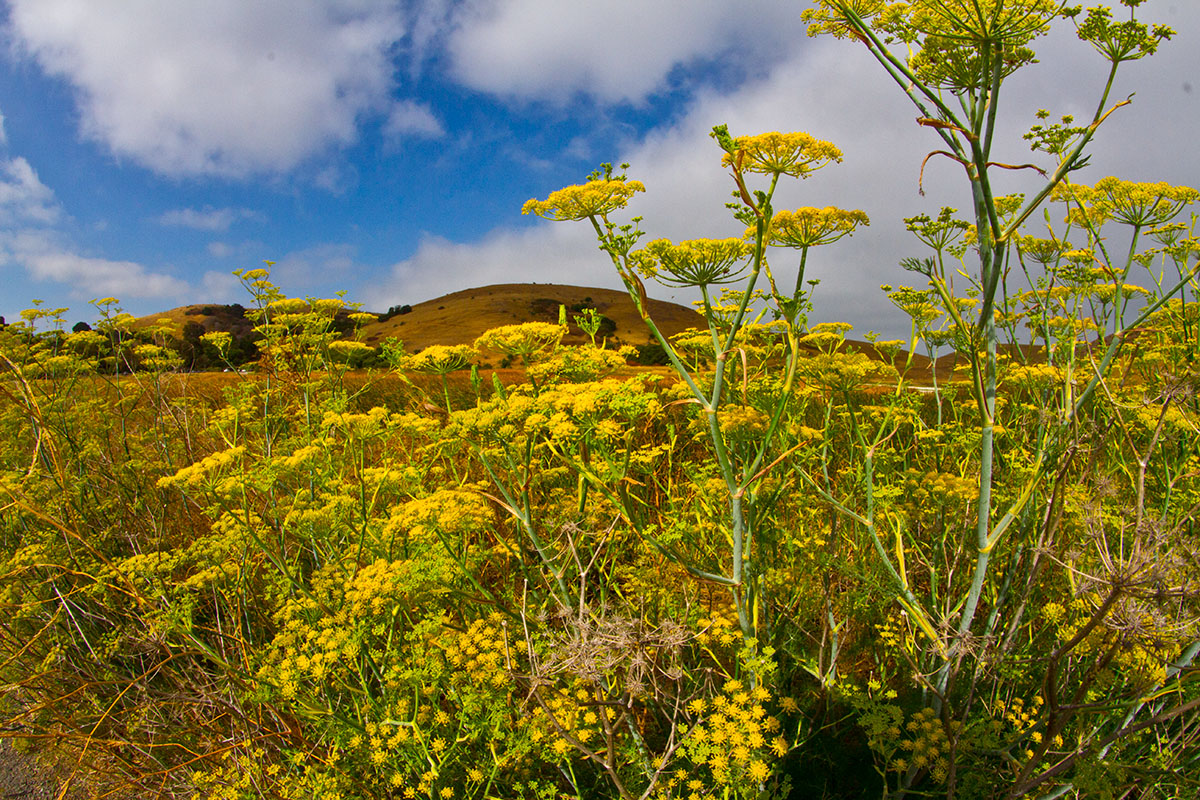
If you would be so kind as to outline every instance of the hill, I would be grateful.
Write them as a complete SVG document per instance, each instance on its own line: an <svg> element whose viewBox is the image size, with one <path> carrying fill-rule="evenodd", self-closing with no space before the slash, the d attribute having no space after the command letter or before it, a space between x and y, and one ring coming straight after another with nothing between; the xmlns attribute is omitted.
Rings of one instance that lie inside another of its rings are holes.
<svg viewBox="0 0 1200 800"><path fill-rule="evenodd" d="M480 334L494 327L535 321L558 322L560 306L566 306L569 320L586 308L593 308L606 320L596 340L605 339L611 348L624 344L637 346L649 343L652 337L626 292L609 289L556 284L509 283L466 289L410 306L394 307L387 312L371 311L381 318L363 327L361 338L372 347L389 337L400 339L411 354L433 345L471 344ZM168 319L184 340L195 339L204 332L229 331L239 340L251 336L252 323L246 319L242 305L193 304L140 318L134 325L142 329ZM669 337L688 328L705 326L702 315L692 308L672 302L649 299L650 312L660 330ZM924 354L915 354L910 378L920 381L929 379L932 365ZM850 339L841 347L879 358L873 347L865 342ZM572 320L564 344L582 344L588 339ZM939 378L952 375L955 354L937 360ZM908 354L901 352L894 357L894 364L901 367Z"/></svg>
<svg viewBox="0 0 1200 800"><path fill-rule="evenodd" d="M494 285L463 290L411 306L411 309L366 326L362 334L368 344L376 345L386 337L401 339L410 353L430 346L470 343L485 331L499 326L537 321L558 322L560 305L567 307L569 321L584 308L591 307L608 320L598 337L606 336L611 347L622 344L639 345L650 342L650 334L627 294L622 291L566 285L521 283ZM669 336L688 328L703 325L703 317L693 309L679 304L651 299L649 303L651 315L662 332ZM572 321L564 343L579 344L588 340Z"/></svg>

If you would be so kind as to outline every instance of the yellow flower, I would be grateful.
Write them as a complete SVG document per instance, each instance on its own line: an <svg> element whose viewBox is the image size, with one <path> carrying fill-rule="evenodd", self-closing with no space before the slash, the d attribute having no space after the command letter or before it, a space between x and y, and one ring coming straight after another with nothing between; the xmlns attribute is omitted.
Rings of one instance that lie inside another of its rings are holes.
<svg viewBox="0 0 1200 800"><path fill-rule="evenodd" d="M723 166L732 166L739 162L741 171L774 174L783 174L803 178L831 162L842 162L842 152L830 142L820 140L804 132L784 133L770 132L751 136L738 137L734 140L736 155L726 153L723 159Z"/></svg>
<svg viewBox="0 0 1200 800"><path fill-rule="evenodd" d="M769 774L769 769L765 763L760 760L756 759L751 762L748 768L748 773L753 780L761 782L766 779Z"/></svg>
<svg viewBox="0 0 1200 800"><path fill-rule="evenodd" d="M404 362L404 367L409 370L436 375L441 375L465 368L476 355L474 348L467 345L455 345L451 346L433 345L426 348L419 353L408 357Z"/></svg>
<svg viewBox="0 0 1200 800"><path fill-rule="evenodd" d="M858 225L869 225L869 217L862 210L846 210L830 206L825 208L805 207L790 211L778 211L772 217L766 240L771 245L799 248L803 248L828 244L853 233ZM753 235L755 228L748 228L747 235Z"/></svg>
<svg viewBox="0 0 1200 800"><path fill-rule="evenodd" d="M551 193L545 201L532 199L524 203L522 214L532 214L555 221L579 220L597 216L602 216L625 206L634 193L646 191L641 181L618 179L593 180L587 184L569 186Z"/></svg>
<svg viewBox="0 0 1200 800"><path fill-rule="evenodd" d="M665 238L652 241L644 248L631 254L631 260L642 274L667 285L696 286L731 283L737 280L748 265L747 259L753 254L753 246L742 238L685 240L675 244Z"/></svg>

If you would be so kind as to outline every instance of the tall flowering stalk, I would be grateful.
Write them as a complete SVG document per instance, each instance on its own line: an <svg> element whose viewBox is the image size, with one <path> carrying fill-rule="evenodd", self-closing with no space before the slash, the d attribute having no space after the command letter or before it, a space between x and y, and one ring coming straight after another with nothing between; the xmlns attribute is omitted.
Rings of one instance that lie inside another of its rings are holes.
<svg viewBox="0 0 1200 800"><path fill-rule="evenodd" d="M1141 0L1124 3L1131 11L1128 23L1113 23L1109 9L1092 8L1080 22L1080 10L1057 0L920 0L906 4L836 0L819 0L803 15L811 23L810 35L826 34L853 39L865 47L908 96L920 113L917 123L932 130L945 148L931 152L925 162L938 155L961 166L972 188L975 246L978 256L979 313L971 331L973 384L982 435L978 455L980 474L974 576L957 622L952 657L959 657L974 623L994 546L1019 508L1010 509L999 523L992 518L992 483L994 464L998 337L995 312L1009 250L1020 227L1068 176L1086 163L1085 150L1101 123L1128 99L1110 106L1109 96L1120 64L1152 54L1174 32L1163 26L1148 27L1133 16ZM1043 127L1034 131L1034 146L1053 154L1057 163L1049 173L1034 166L997 163L993 158L1003 82L1017 70L1036 61L1029 45L1059 19L1074 20L1081 40L1090 42L1109 64L1106 81L1091 119L1081 128L1056 127L1052 137ZM1008 214L994 193L992 175L995 170L1035 170L1045 178L1041 188ZM928 274L949 308L955 305L946 280L932 271ZM947 660L935 683L940 693L949 685L951 660Z"/></svg>
<svg viewBox="0 0 1200 800"><path fill-rule="evenodd" d="M850 235L857 226L870 224L864 212L827 208L776 212L771 204L780 177L805 178L843 157L837 146L802 132L732 137L724 125L712 132L723 153L722 162L731 172L741 202L732 206L736 217L749 226L743 238L672 241L660 238L637 250L635 246L642 235L638 217L620 225L609 216L646 188L606 165L585 184L553 192L544 200L529 200L522 210L554 221L583 220L590 222L640 314L688 390L687 402L700 406L727 501L730 545L728 567L719 572L704 568L655 537L653 543L695 577L729 586L743 637L753 651L761 637L761 583L748 577L747 568L755 546L754 509L757 483L788 456L773 446L795 381L805 319L804 273L809 249ZM733 430L745 428L747 411L728 406L730 363L745 357L744 345L757 287L765 275L771 289L766 297L787 336L785 379L773 408L752 426L757 433L750 453L739 457L732 446ZM649 314L644 279L652 279L669 286L699 288L714 365L710 376L688 366L676 345L664 336ZM800 249L800 263L792 292L780 292L765 255L769 244ZM721 308L711 287L735 285L733 308ZM747 182L759 174L768 182L764 189L755 189Z"/></svg>

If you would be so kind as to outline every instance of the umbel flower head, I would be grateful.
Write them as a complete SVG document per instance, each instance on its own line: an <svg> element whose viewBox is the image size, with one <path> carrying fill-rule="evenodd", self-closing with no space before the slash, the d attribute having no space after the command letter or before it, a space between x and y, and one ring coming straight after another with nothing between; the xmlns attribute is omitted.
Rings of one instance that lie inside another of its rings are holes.
<svg viewBox="0 0 1200 800"><path fill-rule="evenodd" d="M753 254L753 245L742 238L685 240L676 244L666 239L655 240L642 249L631 254L631 261L644 276L651 277L667 285L688 286L701 286L730 283L737 280L748 265L747 259Z"/></svg>
<svg viewBox="0 0 1200 800"><path fill-rule="evenodd" d="M868 216L862 210L846 210L830 206L822 209L805 207L790 211L780 211L773 215L767 235L768 244L797 248L803 248L832 243L852 233L858 225L870 225ZM756 228L747 228L747 236L753 236Z"/></svg>
<svg viewBox="0 0 1200 800"><path fill-rule="evenodd" d="M625 207L634 193L646 191L644 185L639 181L620 178L610 178L590 181L586 184L569 186L551 193L546 200L529 199L522 208L522 214L533 214L554 221L580 220L595 217L601 217L615 210Z"/></svg>
<svg viewBox="0 0 1200 800"><path fill-rule="evenodd" d="M1093 186L1062 183L1056 186L1052 195L1053 199L1071 204L1066 221L1084 227L1098 228L1109 220L1132 226L1145 227L1164 225L1180 214L1184 208L1200 199L1200 192L1187 186L1174 186L1164 182L1149 183L1126 181L1110 176L1099 181Z"/></svg>
<svg viewBox="0 0 1200 800"><path fill-rule="evenodd" d="M722 164L729 167L737 163L743 172L754 172L805 178L813 172L830 163L842 161L842 152L830 142L818 139L805 132L782 133L778 132L770 132L756 135L737 137L733 142L733 150L723 156Z"/></svg>

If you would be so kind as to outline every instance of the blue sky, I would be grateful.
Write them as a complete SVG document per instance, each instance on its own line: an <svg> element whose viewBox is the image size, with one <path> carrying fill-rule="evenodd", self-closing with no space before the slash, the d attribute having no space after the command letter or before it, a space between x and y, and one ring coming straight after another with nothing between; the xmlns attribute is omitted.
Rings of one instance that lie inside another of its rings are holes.
<svg viewBox="0 0 1200 800"><path fill-rule="evenodd" d="M372 311L489 283L528 281L619 286L585 227L521 218L522 202L581 179L602 161L627 162L649 190L634 206L651 238L737 235L741 230L723 208L731 188L707 131L722 121L736 134L801 129L840 145L846 161L784 191L777 206L836 205L868 211L872 226L813 257L809 274L820 279L816 316L898 334L902 325L877 286L905 281L896 262L919 251L903 231L902 216L967 205L965 181L949 162L927 166L924 198L916 192L920 160L938 144L876 66L853 43L807 38L799 16L804 0L598 0L586 4L556 0L205 0L10 0L4 4L0 72L0 313L12 321L35 298L69 309L67 321L95 319L88 300L111 295L139 316L190 302L235 302L246 298L230 271L276 260L273 278L289 295L328 296L340 289ZM1200 4L1190 0L1150 0L1141 13L1181 32L1157 57L1127 67L1113 97L1137 92L1133 104L1104 125L1085 182L1112 175L1200 186L1196 132L1200 114ZM1015 78L1004 105L1005 161L1031 159L1020 138L1037 110L1090 115L1104 65L1067 30L1040 42L1041 61ZM690 303L688 294L659 288L656 295ZM1033 186L1026 176L1012 175L1012 191Z"/></svg>

